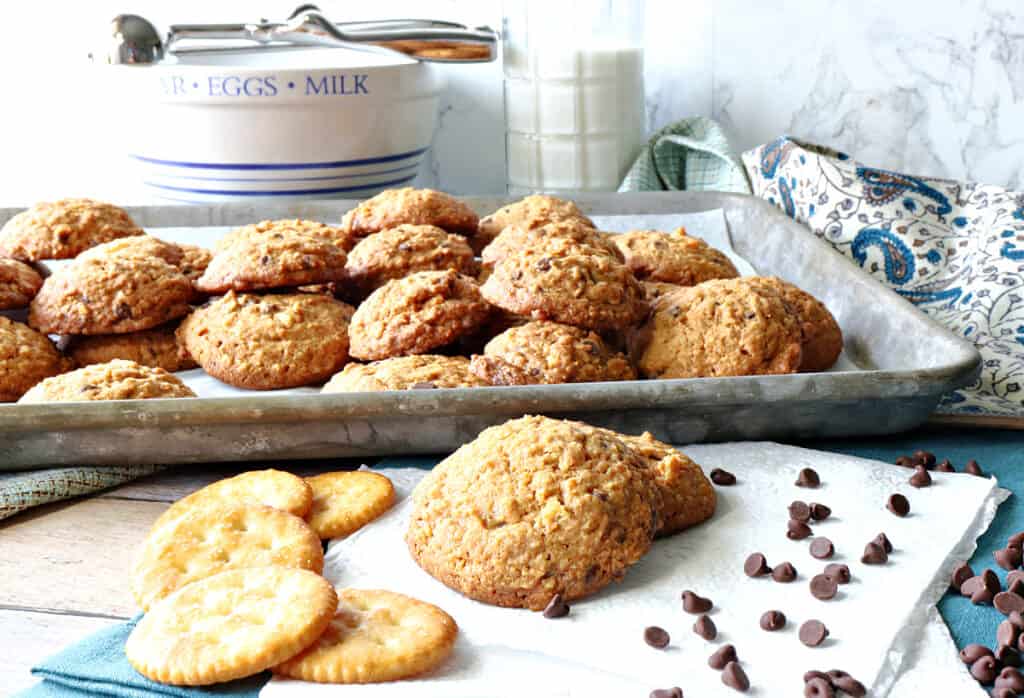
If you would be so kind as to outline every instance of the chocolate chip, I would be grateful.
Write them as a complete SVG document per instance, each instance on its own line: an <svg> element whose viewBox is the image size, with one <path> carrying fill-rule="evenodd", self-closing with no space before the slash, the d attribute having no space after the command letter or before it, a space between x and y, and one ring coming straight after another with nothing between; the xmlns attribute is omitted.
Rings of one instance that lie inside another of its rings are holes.
<svg viewBox="0 0 1024 698"><path fill-rule="evenodd" d="M784 562L774 568L771 574L772 578L777 582L784 583L789 583L796 579L797 575L797 571L793 565L788 562Z"/></svg>
<svg viewBox="0 0 1024 698"><path fill-rule="evenodd" d="M914 460L910 457L905 455L901 455L895 459L895 464L902 467L907 467L909 468L914 466Z"/></svg>
<svg viewBox="0 0 1024 698"><path fill-rule="evenodd" d="M1012 620L1008 619L1001 622L997 628L996 638L997 646L1001 646L1016 647L1018 639L1020 635L1020 629L1014 624Z"/></svg>
<svg viewBox="0 0 1024 698"><path fill-rule="evenodd" d="M995 594L993 600L993 604L997 610L1006 615L1014 611L1020 613L1024 612L1024 598L1015 593L1005 591Z"/></svg>
<svg viewBox="0 0 1024 698"><path fill-rule="evenodd" d="M888 557L883 547L874 542L869 542L865 548L861 560L863 564L875 565L887 563Z"/></svg>
<svg viewBox="0 0 1024 698"><path fill-rule="evenodd" d="M548 271L551 267L551 259L547 257L543 257L535 263L535 268L539 271Z"/></svg>
<svg viewBox="0 0 1024 698"><path fill-rule="evenodd" d="M851 579L851 575L849 567L845 564L837 563L833 563L825 566L824 574L834 579L837 584L845 584L849 583Z"/></svg>
<svg viewBox="0 0 1024 698"><path fill-rule="evenodd" d="M934 470L938 472L951 473L956 472L955 468L949 460L950 459L945 459L935 466Z"/></svg>
<svg viewBox="0 0 1024 698"><path fill-rule="evenodd" d="M560 618L569 615L570 611L570 607L563 599L561 594L556 593L551 599L543 611L543 617L551 619Z"/></svg>
<svg viewBox="0 0 1024 698"><path fill-rule="evenodd" d="M995 681L995 685L997 689L1003 688L1008 689L1016 693L1024 693L1024 675L1016 668L1012 666L1004 667Z"/></svg>
<svg viewBox="0 0 1024 698"><path fill-rule="evenodd" d="M685 590L682 595L682 601L684 610L689 613L694 614L704 614L711 610L713 604L711 600L700 596L689 590Z"/></svg>
<svg viewBox="0 0 1024 698"><path fill-rule="evenodd" d="M644 629L644 641L650 646L658 649L662 649L668 646L670 639L668 632L657 626L650 626Z"/></svg>
<svg viewBox="0 0 1024 698"><path fill-rule="evenodd" d="M1020 549L1024 546L1024 531L1013 534L1009 539L1008 538L1007 547L1014 547Z"/></svg>
<svg viewBox="0 0 1024 698"><path fill-rule="evenodd" d="M437 385L430 381L422 381L414 383L409 388L415 390L430 389L436 389Z"/></svg>
<svg viewBox="0 0 1024 698"><path fill-rule="evenodd" d="M1019 652L1014 647L1004 646L1000 646L995 650L994 657L1000 666L1017 667L1021 667L1021 658Z"/></svg>
<svg viewBox="0 0 1024 698"><path fill-rule="evenodd" d="M760 628L766 631L775 631L784 628L786 624L786 616L780 611L772 610L764 613L760 619Z"/></svg>
<svg viewBox="0 0 1024 698"><path fill-rule="evenodd" d="M830 559L834 554L834 545L828 538L822 537L817 537L811 541L810 548L810 554L817 559Z"/></svg>
<svg viewBox="0 0 1024 698"><path fill-rule="evenodd" d="M824 574L820 574L813 577L809 583L809 587L812 595L819 600L827 600L831 599L836 595L838 585L836 581Z"/></svg>
<svg viewBox="0 0 1024 698"><path fill-rule="evenodd" d="M990 569L985 569L980 575L983 586L994 594L999 592L1002 589L1000 581L996 573Z"/></svg>
<svg viewBox="0 0 1024 698"><path fill-rule="evenodd" d="M972 459L965 465L964 472L976 476L984 477L984 474L980 466L976 460Z"/></svg>
<svg viewBox="0 0 1024 698"><path fill-rule="evenodd" d="M805 698L834 698L835 692L830 682L827 678L815 677L805 683L804 694Z"/></svg>
<svg viewBox="0 0 1024 698"><path fill-rule="evenodd" d="M960 652L959 655L963 663L970 665L973 664L982 657L989 657L993 656L993 652L987 646L975 643L966 645Z"/></svg>
<svg viewBox="0 0 1024 698"><path fill-rule="evenodd" d="M972 577L975 576L973 570L968 563L962 562L952 571L950 588L955 591L959 592L963 583Z"/></svg>
<svg viewBox="0 0 1024 698"><path fill-rule="evenodd" d="M913 454L912 458L915 465L920 465L929 468L935 465L936 459L935 455L930 452L922 450L918 450Z"/></svg>
<svg viewBox="0 0 1024 698"><path fill-rule="evenodd" d="M927 469L923 466L916 466L914 474L910 477L909 482L910 485L916 488L922 488L930 486L932 483L932 479Z"/></svg>
<svg viewBox="0 0 1024 698"><path fill-rule="evenodd" d="M905 517L910 513L910 505L908 500L901 494L897 493L890 496L885 507L896 516Z"/></svg>
<svg viewBox="0 0 1024 698"><path fill-rule="evenodd" d="M816 670L810 670L804 673L803 678L804 682L807 683L813 679L818 678L823 679L831 685L831 678L824 672Z"/></svg>
<svg viewBox="0 0 1024 698"><path fill-rule="evenodd" d="M970 670L971 675L980 683L987 685L993 683L997 675L997 663L993 656L983 656L971 665Z"/></svg>
<svg viewBox="0 0 1024 698"><path fill-rule="evenodd" d="M987 605L992 603L996 595L986 588L981 588L974 592L970 598L973 605Z"/></svg>
<svg viewBox="0 0 1024 698"><path fill-rule="evenodd" d="M696 621L693 626L693 631L699 636L708 641L714 640L717 636L717 628L713 621L706 615L701 615Z"/></svg>
<svg viewBox="0 0 1024 698"><path fill-rule="evenodd" d="M1024 597L1024 582L1019 578L1017 578L1008 586L1007 591L1014 594Z"/></svg>
<svg viewBox="0 0 1024 698"><path fill-rule="evenodd" d="M737 654L735 648L732 644L724 644L709 657L708 662L710 667L717 670L721 670L729 663L738 660Z"/></svg>
<svg viewBox="0 0 1024 698"><path fill-rule="evenodd" d="M804 468L799 473L795 485L800 487L815 488L820 487L820 478L816 471L810 468Z"/></svg>
<svg viewBox="0 0 1024 698"><path fill-rule="evenodd" d="M744 564L744 572L749 577L758 577L770 574L772 570L767 564L765 556L760 553L754 553L748 556Z"/></svg>
<svg viewBox="0 0 1024 698"><path fill-rule="evenodd" d="M826 505L819 503L812 503L810 506L811 517L816 521L823 521L831 516L832 510Z"/></svg>
<svg viewBox="0 0 1024 698"><path fill-rule="evenodd" d="M710 473L710 478L713 483L720 486L731 486L736 484L737 480L735 474L720 468L715 468Z"/></svg>
<svg viewBox="0 0 1024 698"><path fill-rule="evenodd" d="M1024 570L1014 570L1010 571L1006 578L1007 585L1011 585L1019 580L1024 581Z"/></svg>
<svg viewBox="0 0 1024 698"><path fill-rule="evenodd" d="M673 687L666 689L656 689L650 692L649 698L685 698L682 689L678 687Z"/></svg>
<svg viewBox="0 0 1024 698"><path fill-rule="evenodd" d="M725 665L722 675L722 682L727 686L739 692L745 692L749 690L750 686L749 680L741 666L735 660Z"/></svg>
<svg viewBox="0 0 1024 698"><path fill-rule="evenodd" d="M888 538L886 534L883 532L877 535L873 541L874 542L882 547L887 555L892 553L894 548L891 542Z"/></svg>
<svg viewBox="0 0 1024 698"><path fill-rule="evenodd" d="M787 530L786 537L792 540L802 540L813 534L812 530L806 523L795 520L789 520L787 526Z"/></svg>
<svg viewBox="0 0 1024 698"><path fill-rule="evenodd" d="M116 317L120 319L129 319L133 317L132 307L126 303L118 303L114 309Z"/></svg>
<svg viewBox="0 0 1024 698"><path fill-rule="evenodd" d="M815 620L808 620L801 625L798 633L800 641L805 645L809 647L816 647L822 644L829 635L829 631L821 621Z"/></svg>
<svg viewBox="0 0 1024 698"><path fill-rule="evenodd" d="M1022 560L1022 553L1020 548L1011 547L1008 547L998 550L993 553L993 557L998 565L1002 568L1009 571L1019 567Z"/></svg>
<svg viewBox="0 0 1024 698"><path fill-rule="evenodd" d="M847 674L840 677L833 679L833 683L834 687L855 698L862 698L867 692L865 687L861 682Z"/></svg>
<svg viewBox="0 0 1024 698"><path fill-rule="evenodd" d="M800 521L806 523L810 521L811 517L811 507L805 502L797 500L792 502L788 508L789 516L791 520Z"/></svg>

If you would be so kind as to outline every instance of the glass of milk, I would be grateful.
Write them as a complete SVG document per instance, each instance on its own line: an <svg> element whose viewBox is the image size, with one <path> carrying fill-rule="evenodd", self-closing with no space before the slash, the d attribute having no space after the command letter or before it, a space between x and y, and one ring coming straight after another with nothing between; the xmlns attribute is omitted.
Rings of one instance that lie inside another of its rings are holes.
<svg viewBox="0 0 1024 698"><path fill-rule="evenodd" d="M504 87L506 126L507 182L508 193L518 195L536 192L615 191L644 144L643 31L644 0L505 0L503 35Z"/></svg>

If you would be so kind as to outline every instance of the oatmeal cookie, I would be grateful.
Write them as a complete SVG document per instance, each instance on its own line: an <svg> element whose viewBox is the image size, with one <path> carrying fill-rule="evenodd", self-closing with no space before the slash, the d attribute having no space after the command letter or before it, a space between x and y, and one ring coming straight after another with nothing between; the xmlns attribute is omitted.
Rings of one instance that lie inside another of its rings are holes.
<svg viewBox="0 0 1024 698"><path fill-rule="evenodd" d="M665 295L657 301L647 322L631 338L633 356L640 373L649 378L680 378L792 373L799 368L801 360L801 334L799 320L777 294L756 288L739 279L709 281Z"/></svg>
<svg viewBox="0 0 1024 698"><path fill-rule="evenodd" d="M145 366L160 368L171 373L195 368L198 366L185 349L177 340L175 334L177 322L147 330L125 334L81 336L68 336L67 341L67 353L79 367L107 362L117 359L130 360Z"/></svg>
<svg viewBox="0 0 1024 698"><path fill-rule="evenodd" d="M214 246L214 251L218 253L231 246L240 239L263 235L269 233L280 233L284 232L301 233L321 238L333 243L347 253L351 250L358 241L356 236L338 227L315 221L300 219L279 219L277 220L264 220L254 224L243 226L228 233L218 240Z"/></svg>
<svg viewBox="0 0 1024 698"><path fill-rule="evenodd" d="M506 227L513 226L526 230L532 230L554 222L570 221L577 222L588 228L594 228L593 222L581 212L575 203L547 195L538 194L529 196L503 207L480 220L474 242L482 247L494 240Z"/></svg>
<svg viewBox="0 0 1024 698"><path fill-rule="evenodd" d="M42 380L71 369L70 363L60 353L49 338L25 325L0 316L0 402L15 402L27 391Z"/></svg>
<svg viewBox="0 0 1024 698"><path fill-rule="evenodd" d="M692 286L711 279L739 277L738 272L728 257L699 238L687 235L681 227L673 234L652 230L632 231L610 237L624 255L627 266L632 270L638 279L676 284L682 286Z"/></svg>
<svg viewBox="0 0 1024 698"><path fill-rule="evenodd" d="M459 356L444 356L424 354L391 358L364 364L349 363L322 388L323 393L351 392L364 392L393 390L480 387L490 384L471 373L469 359Z"/></svg>
<svg viewBox="0 0 1024 698"><path fill-rule="evenodd" d="M556 593L568 601L592 594L621 576L648 551L659 520L661 497L650 471L621 439L579 423L529 415L488 429L436 466L414 490L406 542L415 562L439 581L471 598L500 606L542 609Z"/></svg>
<svg viewBox="0 0 1024 698"><path fill-rule="evenodd" d="M42 286L43 279L35 269L27 264L10 258L0 258L0 310L7 310L26 308Z"/></svg>
<svg viewBox="0 0 1024 698"><path fill-rule="evenodd" d="M653 304L658 299L663 296L683 288L683 286L664 282L648 281L640 281L643 290L645 298L649 304Z"/></svg>
<svg viewBox="0 0 1024 698"><path fill-rule="evenodd" d="M451 234L435 226L429 225L401 225L366 237L353 248L348 257L346 269L350 281L364 293L369 293L391 280L403 277L417 271L442 271L450 269L470 276L477 272L473 252L464 236Z"/></svg>
<svg viewBox="0 0 1024 698"><path fill-rule="evenodd" d="M838 323L823 303L810 294L791 284L776 277L748 277L743 280L756 287L771 290L779 294L795 313L800 320L802 336L802 360L800 366L800 371L825 371L836 362L843 348L843 335Z"/></svg>
<svg viewBox="0 0 1024 698"><path fill-rule="evenodd" d="M77 256L76 261L105 258L115 256L124 258L157 257L177 268L192 282L199 278L213 257L209 250L193 245L166 242L150 235L139 235L126 238L122 238L95 246Z"/></svg>
<svg viewBox="0 0 1024 698"><path fill-rule="evenodd" d="M348 306L326 295L301 293L270 295L237 294L232 291L198 309L183 321L177 332L177 337L197 363L210 375L235 387L261 390L286 388L318 383L338 372L348 359Z"/></svg>
<svg viewBox="0 0 1024 698"><path fill-rule="evenodd" d="M0 255L26 261L72 258L88 248L119 238L145 234L124 210L114 205L83 198L70 198L56 201L39 203L11 218L0 230Z"/></svg>
<svg viewBox="0 0 1024 698"><path fill-rule="evenodd" d="M429 189L405 188L386 190L361 203L346 213L341 222L342 229L358 237L362 237L404 224L423 225L433 225L451 233L472 237L477 231L478 215L464 203L445 193Z"/></svg>
<svg viewBox="0 0 1024 698"><path fill-rule="evenodd" d="M143 366L132 361L116 360L101 364L96 364L45 379L33 387L20 398L19 403L33 403L79 401L153 399L158 398L189 398L197 396L180 379L162 369Z"/></svg>
<svg viewBox="0 0 1024 698"><path fill-rule="evenodd" d="M454 271L421 271L389 282L372 293L355 311L350 328L352 356L364 360L374 360L411 354L423 354L453 342L476 331L490 314L490 306L485 302L475 281Z"/></svg>
<svg viewBox="0 0 1024 698"><path fill-rule="evenodd" d="M636 380L636 373L626 356L610 350L600 336L591 331L549 321L534 321L507 330L494 338L486 345L483 355L473 356L469 370L492 385L553 384L626 380Z"/></svg>
<svg viewBox="0 0 1024 698"><path fill-rule="evenodd" d="M29 325L47 334L121 334L149 329L188 314L193 293L192 285L179 269L155 257L125 258L114 256L105 258L76 261L56 271L48 277L30 306Z"/></svg>
<svg viewBox="0 0 1024 698"><path fill-rule="evenodd" d="M499 262L481 289L484 299L511 313L530 316L537 320L550 320L594 330L621 330L640 322L648 311L641 287L629 269L608 255L580 254L552 257L545 252L522 251Z"/></svg>
<svg viewBox="0 0 1024 698"><path fill-rule="evenodd" d="M574 219L556 222L535 228L520 227L513 225L504 229L481 253L482 264L486 267L491 267L506 257L524 250L543 251L550 256L563 256L571 254L607 254L621 262L625 259L617 246L611 240L612 236L589 227Z"/></svg>

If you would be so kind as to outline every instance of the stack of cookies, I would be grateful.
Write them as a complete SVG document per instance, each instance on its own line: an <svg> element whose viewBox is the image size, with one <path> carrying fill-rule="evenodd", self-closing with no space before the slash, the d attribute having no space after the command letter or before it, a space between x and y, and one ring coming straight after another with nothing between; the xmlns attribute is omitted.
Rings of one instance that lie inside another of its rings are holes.
<svg viewBox="0 0 1024 698"><path fill-rule="evenodd" d="M400 594L379 590L336 589L323 578L322 538L348 535L379 516L394 503L394 490L388 478L367 471L327 473L305 479L277 470L252 471L215 483L175 503L156 521L140 550L130 577L134 596L146 614L136 626L124 647L129 661L143 676L162 683L193 686L214 684L253 675L269 669L281 676L325 683L365 683L405 679L435 669L451 654L457 630L454 620L437 607Z"/></svg>

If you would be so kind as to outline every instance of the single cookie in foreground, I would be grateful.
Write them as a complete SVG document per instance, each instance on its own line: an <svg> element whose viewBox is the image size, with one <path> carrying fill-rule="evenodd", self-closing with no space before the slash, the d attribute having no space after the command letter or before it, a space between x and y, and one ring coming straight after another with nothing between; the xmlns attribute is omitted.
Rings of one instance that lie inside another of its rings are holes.
<svg viewBox="0 0 1024 698"><path fill-rule="evenodd" d="M364 293L369 293L391 280L403 277L418 271L438 271L451 270L471 276L475 273L475 263L473 251L463 236L451 234L435 226L429 225L401 225L366 237L353 248L348 257L346 269L350 281Z"/></svg>
<svg viewBox="0 0 1024 698"><path fill-rule="evenodd" d="M305 478L313 495L311 507L306 517L309 524L322 540L347 536L381 515L393 505L395 500L394 487L388 478L380 474L362 471L325 473Z"/></svg>
<svg viewBox="0 0 1024 698"><path fill-rule="evenodd" d="M622 234L609 236L625 256L625 263L634 273L638 279L675 284L682 286L690 286L714 279L739 277L739 273L728 257L699 238L687 235L684 228L680 228L672 234L650 230L632 231Z"/></svg>
<svg viewBox="0 0 1024 698"><path fill-rule="evenodd" d="M64 358L47 336L42 334L19 322L0 316L0 402L15 402L31 388L46 379L64 372L72 368L70 362Z"/></svg>
<svg viewBox="0 0 1024 698"><path fill-rule="evenodd" d="M43 284L43 280L40 274L32 267L25 263L9 258L0 258L0 310L22 309L28 306Z"/></svg>
<svg viewBox="0 0 1024 698"><path fill-rule="evenodd" d="M375 683L410 678L437 668L447 659L453 649L458 629L454 620L438 607L397 593L380 590L340 589L338 593L338 606L334 619L316 642L297 656L275 667L274 674L321 683Z"/></svg>
<svg viewBox="0 0 1024 698"><path fill-rule="evenodd" d="M11 218L0 230L0 257L9 257L23 261L33 262L51 259L69 259L94 246L119 238L145 234L124 210L114 205L85 198L71 198L50 202L41 202Z"/></svg>
<svg viewBox="0 0 1024 698"><path fill-rule="evenodd" d="M364 392L392 390L457 388L486 386L490 384L471 373L469 359L459 356L445 356L424 354L386 359L365 364L350 363L323 386L322 393Z"/></svg>
<svg viewBox="0 0 1024 698"><path fill-rule="evenodd" d="M18 402L22 404L33 403L178 398L195 398L196 394L178 378L162 369L145 366L132 361L115 360L105 363L92 365L42 380L25 393Z"/></svg>
<svg viewBox="0 0 1024 698"><path fill-rule="evenodd" d="M165 684L199 686L229 681L257 674L294 656L317 640L330 624L337 607L337 594L328 582L314 572L278 567L261 567L223 572L188 585L154 606L136 625L124 646L127 659L138 672L150 679Z"/></svg>
<svg viewBox="0 0 1024 698"><path fill-rule="evenodd" d="M108 362L117 359L130 360L145 366L160 368L171 373L195 368L197 364L175 337L175 333L178 323L170 323L153 329L124 334L80 336L66 336L67 346L66 351L79 367Z"/></svg>
<svg viewBox="0 0 1024 698"><path fill-rule="evenodd" d="M745 277L744 282L756 287L777 293L796 315L800 321L802 336L802 356L800 371L825 371L836 362L843 348L843 335L838 323L824 304L810 294L787 282L775 277Z"/></svg>
<svg viewBox="0 0 1024 698"><path fill-rule="evenodd" d="M595 228L594 223L580 211L574 202L548 195L538 194L528 196L518 201L503 207L480 220L473 242L477 250L482 249L497 237L506 227L513 226L526 230L532 230L551 223L566 221L576 222L588 228Z"/></svg>
<svg viewBox="0 0 1024 698"><path fill-rule="evenodd" d="M341 223L342 229L358 237L362 237L404 224L436 226L450 233L472 236L477 232L478 216L470 207L448 194L430 189L406 188L386 190L361 203L343 216Z"/></svg>

